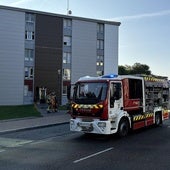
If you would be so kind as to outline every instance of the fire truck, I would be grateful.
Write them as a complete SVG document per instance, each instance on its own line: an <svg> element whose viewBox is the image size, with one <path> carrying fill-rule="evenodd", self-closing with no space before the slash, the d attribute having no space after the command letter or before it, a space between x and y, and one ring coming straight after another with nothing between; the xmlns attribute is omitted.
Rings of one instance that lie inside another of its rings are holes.
<svg viewBox="0 0 170 170"><path fill-rule="evenodd" d="M104 135L113 134L117 133L119 136L123 137L127 135L130 130L134 130L152 125L161 125L165 120L169 119L168 107L169 103L169 86L168 82L167 77L157 76L133 75L118 75L110 74L108 75L104 75L100 77L92 77L88 76L82 77L75 83L73 90L73 96L71 102L71 109L70 130L75 131L87 133L104 134Z"/></svg>

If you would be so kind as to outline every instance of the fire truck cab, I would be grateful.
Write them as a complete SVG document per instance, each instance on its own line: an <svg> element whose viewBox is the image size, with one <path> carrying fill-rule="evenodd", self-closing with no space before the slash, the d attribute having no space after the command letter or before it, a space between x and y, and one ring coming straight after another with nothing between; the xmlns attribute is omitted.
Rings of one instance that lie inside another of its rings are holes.
<svg viewBox="0 0 170 170"><path fill-rule="evenodd" d="M71 109L70 130L75 131L88 133L105 134L112 134L117 133L121 136L126 136L131 128L133 130L137 129L155 124L155 125L159 125L163 123L163 121L169 118L168 108L169 98L169 88L168 81L166 77L154 76L145 76L137 75L139 76L123 75L119 76L117 75L112 74L108 75L104 75L100 77L92 77L86 76L81 78L76 82L74 86L73 97L71 103Z"/></svg>

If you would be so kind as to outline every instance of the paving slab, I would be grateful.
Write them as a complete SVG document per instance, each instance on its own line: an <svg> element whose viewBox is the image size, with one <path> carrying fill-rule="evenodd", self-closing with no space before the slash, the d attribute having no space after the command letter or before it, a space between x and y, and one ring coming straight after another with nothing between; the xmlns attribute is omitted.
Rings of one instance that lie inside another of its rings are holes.
<svg viewBox="0 0 170 170"><path fill-rule="evenodd" d="M38 128L47 126L51 126L59 124L68 123L69 123L70 117L70 115L66 112L68 111L59 111L55 113L47 113L42 115L42 117L38 117L24 118L20 119L4 120L0 121L0 133L5 133L13 131L25 130L27 129Z"/></svg>

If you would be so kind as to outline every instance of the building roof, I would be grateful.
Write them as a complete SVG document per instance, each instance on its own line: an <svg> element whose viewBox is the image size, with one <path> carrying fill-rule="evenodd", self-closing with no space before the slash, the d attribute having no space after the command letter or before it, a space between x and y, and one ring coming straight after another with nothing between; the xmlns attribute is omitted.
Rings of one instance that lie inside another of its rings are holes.
<svg viewBox="0 0 170 170"><path fill-rule="evenodd" d="M0 5L0 9L13 10L13 11L26 12L35 14L39 14L53 16L65 18L71 19L82 20L80 21L84 20L82 21L97 22L106 24L117 25L115 26L120 26L121 23L120 22L112 21L103 20L97 19L87 18L81 17L70 15L65 15L53 13L40 11L28 9L13 7L6 6Z"/></svg>

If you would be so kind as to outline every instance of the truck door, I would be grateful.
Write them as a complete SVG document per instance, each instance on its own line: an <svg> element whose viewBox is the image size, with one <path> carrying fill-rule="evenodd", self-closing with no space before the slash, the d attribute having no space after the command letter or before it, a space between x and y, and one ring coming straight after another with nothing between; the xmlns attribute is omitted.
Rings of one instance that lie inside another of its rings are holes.
<svg viewBox="0 0 170 170"><path fill-rule="evenodd" d="M110 85L110 109L113 108L115 109L116 107L116 109L122 107L122 92L121 83L119 82L111 82Z"/></svg>

